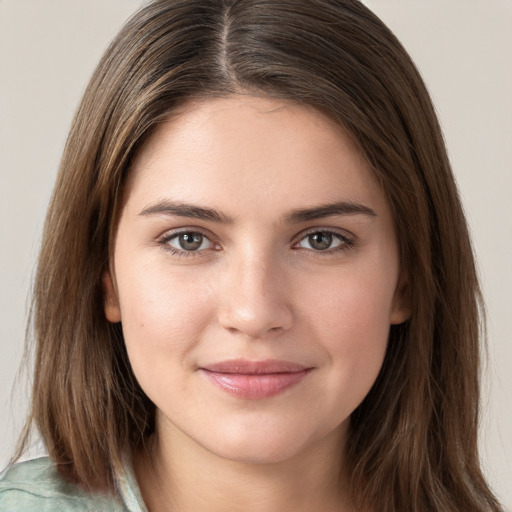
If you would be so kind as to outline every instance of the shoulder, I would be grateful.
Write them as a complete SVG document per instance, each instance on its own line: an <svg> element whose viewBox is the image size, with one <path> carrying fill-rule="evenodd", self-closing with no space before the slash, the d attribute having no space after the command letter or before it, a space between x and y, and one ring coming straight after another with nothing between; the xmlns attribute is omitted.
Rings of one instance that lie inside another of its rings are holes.
<svg viewBox="0 0 512 512"><path fill-rule="evenodd" d="M49 457L42 457L13 465L0 475L0 511L5 512L71 512L75 511L86 512L124 512L126 508L113 496L91 494L68 482L61 477Z"/></svg>

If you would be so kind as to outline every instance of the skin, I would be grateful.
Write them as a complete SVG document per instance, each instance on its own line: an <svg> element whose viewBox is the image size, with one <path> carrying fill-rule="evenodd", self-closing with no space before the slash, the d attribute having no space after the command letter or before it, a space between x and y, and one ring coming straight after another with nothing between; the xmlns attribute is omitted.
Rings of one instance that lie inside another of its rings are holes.
<svg viewBox="0 0 512 512"><path fill-rule="evenodd" d="M155 130L134 161L118 226L111 270L104 275L106 317L112 322L122 322L128 355L138 382L157 407L157 430L148 446L148 455L139 454L134 463L142 493L150 510L213 511L352 510L342 454L350 415L368 393L378 374L384 358L390 324L404 322L410 313L404 300L405 278L401 275L396 235L390 208L366 161L346 133L335 123L314 109L268 98L240 95L191 103ZM300 364L312 370L297 384L269 398L250 400L231 395L208 381L199 369L211 363L240 358L253 361L276 359ZM336 214L290 222L290 212L342 201L363 206L374 213ZM216 210L232 222L192 218L161 211L162 202L185 203ZM176 232L199 232L203 237L198 250L184 251ZM328 247L320 251L311 234L317 233Z"/></svg>

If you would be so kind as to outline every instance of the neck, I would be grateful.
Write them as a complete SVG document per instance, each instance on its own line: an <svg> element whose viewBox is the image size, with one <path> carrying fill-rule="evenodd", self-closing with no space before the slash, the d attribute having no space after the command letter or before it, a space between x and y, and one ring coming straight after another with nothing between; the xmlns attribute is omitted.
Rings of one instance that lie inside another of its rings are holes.
<svg viewBox="0 0 512 512"><path fill-rule="evenodd" d="M144 454L140 453L135 459L135 472L149 512L195 512L206 509L210 512L225 511L282 512L282 510L332 512L352 512L353 508L339 455L342 451L339 431L333 433L332 439L325 439L307 450L285 461L266 464L254 464L226 459L210 452L193 442L180 431L171 437L155 435Z"/></svg>

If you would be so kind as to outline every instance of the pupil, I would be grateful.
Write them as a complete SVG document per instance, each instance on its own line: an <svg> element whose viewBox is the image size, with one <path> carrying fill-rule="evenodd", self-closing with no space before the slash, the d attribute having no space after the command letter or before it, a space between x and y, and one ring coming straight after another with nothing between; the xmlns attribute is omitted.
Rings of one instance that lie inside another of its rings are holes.
<svg viewBox="0 0 512 512"><path fill-rule="evenodd" d="M311 247L317 250L326 250L331 246L332 242L332 236L330 233L326 233L320 232L321 233L316 233L309 236L309 242Z"/></svg>
<svg viewBox="0 0 512 512"><path fill-rule="evenodd" d="M180 235L179 240L180 245L183 250L190 251L197 250L201 245L203 240L203 236L199 233L194 233L184 233Z"/></svg>

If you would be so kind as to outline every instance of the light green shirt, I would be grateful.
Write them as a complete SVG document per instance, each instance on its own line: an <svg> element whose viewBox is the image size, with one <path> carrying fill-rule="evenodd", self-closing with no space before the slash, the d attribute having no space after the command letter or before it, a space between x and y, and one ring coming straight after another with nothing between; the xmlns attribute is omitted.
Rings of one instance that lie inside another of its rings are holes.
<svg viewBox="0 0 512 512"><path fill-rule="evenodd" d="M7 512L147 512L131 467L127 465L116 480L119 497L95 493L91 494L68 482L59 475L52 461L47 457L42 457L13 465L0 475L0 512Z"/></svg>

